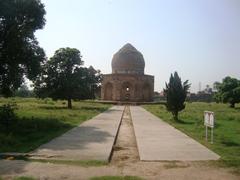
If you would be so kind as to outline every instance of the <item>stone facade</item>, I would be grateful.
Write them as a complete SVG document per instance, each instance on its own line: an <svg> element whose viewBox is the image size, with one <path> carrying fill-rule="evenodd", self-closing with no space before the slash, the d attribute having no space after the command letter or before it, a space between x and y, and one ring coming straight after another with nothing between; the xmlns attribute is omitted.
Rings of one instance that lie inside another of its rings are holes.
<svg viewBox="0 0 240 180"><path fill-rule="evenodd" d="M112 74L107 74L103 76L103 80L102 84L101 95L102 100L115 101L120 101L143 102L148 102L153 100L154 90L154 76L144 74L145 63L142 54L138 51L130 44L127 44L122 48L113 56L112 63Z"/></svg>

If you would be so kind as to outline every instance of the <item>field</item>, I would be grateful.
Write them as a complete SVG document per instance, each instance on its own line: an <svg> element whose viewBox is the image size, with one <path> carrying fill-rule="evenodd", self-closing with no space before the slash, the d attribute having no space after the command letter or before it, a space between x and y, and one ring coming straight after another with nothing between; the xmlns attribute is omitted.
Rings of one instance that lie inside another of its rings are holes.
<svg viewBox="0 0 240 180"><path fill-rule="evenodd" d="M47 142L74 127L100 113L108 109L110 105L106 105L99 103L85 101L73 102L73 109L66 109L66 101L52 101L51 99L47 99L21 98L0 98L0 105L6 103L10 102L11 103L16 102L17 106L16 115L17 113L17 120L10 124L9 130L7 132L5 127L0 123L0 152L28 152L35 149L40 145Z"/></svg>
<svg viewBox="0 0 240 180"><path fill-rule="evenodd" d="M222 165L233 166L237 167L240 171L240 104L237 105L235 109L231 108L226 104L208 103L187 103L185 110L180 113L180 122L175 122L172 117L171 113L167 112L164 105L145 105L144 108L151 112L162 119L193 138L209 148L220 155L222 159L218 162L223 162ZM203 124L203 113L205 110L212 111L215 113L216 124L214 130L214 144L205 141L205 128Z"/></svg>

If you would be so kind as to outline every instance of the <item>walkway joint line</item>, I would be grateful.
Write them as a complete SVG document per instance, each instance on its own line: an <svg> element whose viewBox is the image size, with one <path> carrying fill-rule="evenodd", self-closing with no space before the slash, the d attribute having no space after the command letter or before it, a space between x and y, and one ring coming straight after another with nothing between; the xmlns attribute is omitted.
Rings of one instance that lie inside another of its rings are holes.
<svg viewBox="0 0 240 180"><path fill-rule="evenodd" d="M118 126L117 132L114 139L113 145L111 150L110 155L108 159L108 163L109 162L111 161L114 149L114 146L116 143L118 136L121 124L122 124L122 120L126 109L126 107L125 105L122 113L121 118L121 119Z"/></svg>

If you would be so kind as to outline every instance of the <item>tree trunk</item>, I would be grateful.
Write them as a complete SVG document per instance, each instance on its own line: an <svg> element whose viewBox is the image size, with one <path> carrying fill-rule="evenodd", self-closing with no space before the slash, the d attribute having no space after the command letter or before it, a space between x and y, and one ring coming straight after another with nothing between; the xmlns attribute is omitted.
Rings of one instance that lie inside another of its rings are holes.
<svg viewBox="0 0 240 180"><path fill-rule="evenodd" d="M178 121L178 111L175 111L173 115L174 116L174 120L177 121Z"/></svg>
<svg viewBox="0 0 240 180"><path fill-rule="evenodd" d="M68 108L71 109L72 109L72 105L71 98L68 98Z"/></svg>
<svg viewBox="0 0 240 180"><path fill-rule="evenodd" d="M230 107L232 108L235 108L235 103L230 103Z"/></svg>

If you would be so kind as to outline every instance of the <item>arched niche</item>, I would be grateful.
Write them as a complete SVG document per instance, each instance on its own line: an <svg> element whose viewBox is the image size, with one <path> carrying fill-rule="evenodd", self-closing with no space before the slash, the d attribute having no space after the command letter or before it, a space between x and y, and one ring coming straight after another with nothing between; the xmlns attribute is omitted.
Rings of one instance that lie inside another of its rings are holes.
<svg viewBox="0 0 240 180"><path fill-rule="evenodd" d="M107 100L113 100L113 87L112 83L108 83L105 85L104 92L104 99Z"/></svg>
<svg viewBox="0 0 240 180"><path fill-rule="evenodd" d="M134 97L136 101L142 100L141 99L141 92L142 90L140 84L137 84L137 82L134 86Z"/></svg>
<svg viewBox="0 0 240 180"><path fill-rule="evenodd" d="M146 101L151 101L151 86L147 83L146 82L143 86L142 92L143 100Z"/></svg>

